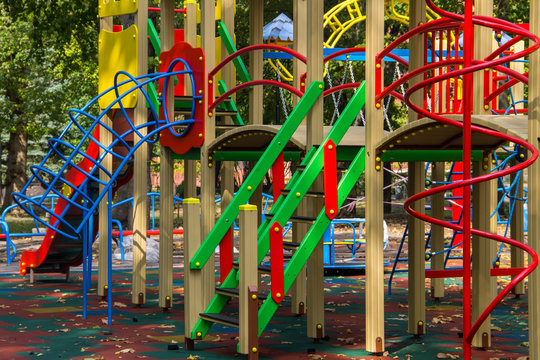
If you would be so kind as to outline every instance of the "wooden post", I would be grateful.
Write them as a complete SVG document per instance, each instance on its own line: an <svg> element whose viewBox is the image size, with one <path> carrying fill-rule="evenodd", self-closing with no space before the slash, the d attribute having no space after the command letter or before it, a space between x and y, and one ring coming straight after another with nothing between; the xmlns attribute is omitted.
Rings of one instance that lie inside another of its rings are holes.
<svg viewBox="0 0 540 360"><path fill-rule="evenodd" d="M264 21L263 14L264 12L262 0L250 0L249 17L249 29L250 45L263 44L263 33ZM249 118L250 124L262 124L263 104L263 88L260 86L253 86L249 91ZM249 74L252 80L258 80L263 78L263 55L262 51L256 51L254 52L250 52L249 63Z"/></svg>
<svg viewBox="0 0 540 360"><path fill-rule="evenodd" d="M205 239L215 224L215 171L214 164L209 158L208 147L215 137L215 116L210 116L210 112L206 112L205 119L205 138L204 143L201 148L201 195L202 217L202 234ZM215 58L215 0L201 0L201 30L202 44L205 55L205 62L206 66L205 77L205 83L210 85L206 75L214 68ZM205 306L209 304L215 293L215 267L214 256L211 256L205 265L203 270L204 282L204 289L203 302ZM207 105L213 100L208 97L208 92L204 91L204 98Z"/></svg>
<svg viewBox="0 0 540 360"><path fill-rule="evenodd" d="M249 11L249 40L250 45L263 44L264 10L264 4L263 0L250 0ZM249 124L262 124L264 111L263 102L263 87L259 86L253 86L249 91ZM256 80L263 79L263 70L264 64L262 51L250 52L249 63L249 74L252 80ZM258 209L258 222L260 225L262 214L262 183L254 191L250 199L250 203L257 205ZM250 163L252 169L255 163Z"/></svg>
<svg viewBox="0 0 540 360"><path fill-rule="evenodd" d="M472 236L472 287L472 322L476 319L492 300L492 281L490 273L493 249L496 245L494 241ZM490 192L490 183L483 183L473 187L473 209L473 227L485 231L491 231L490 218L492 204L497 195ZM475 26L474 49L474 58L482 59L492 53L492 30L484 27ZM485 93L490 91L484 87L484 76L490 72L479 71L474 73L473 108L473 114L491 115L490 109L484 107L483 100ZM490 346L490 318L488 318L477 332L472 342L473 346L486 348ZM493 0L476 0L475 5L475 14L489 17L493 16ZM485 153L482 165L478 163L473 164L473 170L477 176L488 173L491 166L488 155Z"/></svg>
<svg viewBox="0 0 540 360"><path fill-rule="evenodd" d="M444 250L444 229L443 227L431 224L431 252L439 252ZM440 219L444 219L444 193L440 193L432 196L431 215L435 218ZM445 162L436 162L432 164L432 173L431 173L433 181L439 183L433 186L435 187L441 186L445 179ZM431 281L431 296L436 299L444 298L444 278L433 278ZM440 270L444 269L445 252L440 254L434 255L431 259L431 269L436 270Z"/></svg>
<svg viewBox="0 0 540 360"><path fill-rule="evenodd" d="M514 101L520 101L525 100L524 89L524 84L521 82L519 82L511 88ZM518 62L510 62L510 68L515 71L519 73L523 74L525 70L525 63L520 61ZM524 50L524 41L520 41L513 46L515 54L516 53ZM515 105L516 109L524 109L525 104L522 102ZM509 112L512 113L513 109Z"/></svg>
<svg viewBox="0 0 540 360"><path fill-rule="evenodd" d="M511 238L520 242L524 243L524 201L516 200L511 220ZM511 267L524 267L524 251L513 246L511 249ZM518 198L523 198L524 194L523 185L524 172L522 172L517 184L518 188L516 194ZM525 286L524 282L520 282L511 292L517 296L525 294ZM511 183L515 182L516 172L511 175Z"/></svg>
<svg viewBox="0 0 540 360"><path fill-rule="evenodd" d="M472 240L472 272L473 276L472 299L472 318L474 322L489 304L491 300L491 280L490 271L492 258L489 249L491 240L473 235ZM490 191L491 187L489 182L483 182L473 186L473 227L482 230L489 230L490 226L490 204L489 200L491 197ZM489 316L479 329L472 341L472 345L476 347L486 348L490 346L490 320ZM485 154L484 162L473 162L473 176L475 177L490 173L490 163L489 158Z"/></svg>
<svg viewBox="0 0 540 360"><path fill-rule="evenodd" d="M293 8L294 38L294 42L293 46L296 51L302 54L306 54L307 38L307 33L305 30L307 27L307 0L294 0ZM307 294L306 283L306 266L300 272L293 284L291 288L291 312L298 315L304 314ZM296 59L293 62L293 72L294 82L293 86L298 89L301 85L300 80L301 74L306 72L305 64ZM293 222L292 231L293 241L299 244L307 232L307 225ZM296 215L301 216L307 216L306 202L302 202L296 210ZM296 104L299 100L293 95L293 104Z"/></svg>
<svg viewBox="0 0 540 360"><path fill-rule="evenodd" d="M307 290L306 275L307 277L306 266L301 269L291 288L291 312L298 315L302 315L306 312ZM293 223L292 228L292 241L296 243L301 243L307 232L307 225L300 223ZM304 201L300 203L295 213L300 216L307 216L306 198Z"/></svg>
<svg viewBox="0 0 540 360"><path fill-rule="evenodd" d="M197 2L184 2L184 6L187 12L184 17L184 40L193 47L197 46ZM197 161L195 160L184 160L184 191L183 198L197 197L196 181L197 177L196 169ZM191 84L186 83L185 88L185 95L191 95Z"/></svg>
<svg viewBox="0 0 540 360"><path fill-rule="evenodd" d="M382 353L384 349L384 269L383 242L384 238L383 217L383 178L382 169L378 170L375 167L375 157L376 145L383 136L383 107L377 108L375 99L376 67L376 55L384 49L384 3L369 0L366 4L366 93L366 168L365 172L366 184L365 190L366 196L366 351L374 353Z"/></svg>
<svg viewBox="0 0 540 360"><path fill-rule="evenodd" d="M133 217L134 221L133 228L133 268L132 301L134 304L141 305L145 303L146 289L145 291L146 279L146 242L147 220L147 180L148 158L148 145L144 142L135 153L134 158L134 168ZM135 21L138 28L138 47L139 51L138 58L138 74L143 74L147 73L148 60L148 33L147 29L148 13L148 0L139 0L138 6L138 10ZM135 127L147 123L147 117L146 100L140 90L139 92L137 105L135 109L134 121ZM139 130L141 136L147 135L147 129L144 127ZM142 139L136 134L134 134L134 142L137 143Z"/></svg>
<svg viewBox="0 0 540 360"><path fill-rule="evenodd" d="M242 354L258 353L253 350L253 346L250 342L250 317L254 316L249 312L250 304L252 300L249 293L249 288L252 287L256 290L258 285L257 257L252 255L257 253L257 206L248 204L240 206L240 240L239 249L240 253L239 264L240 267L239 272L239 344L238 351ZM256 293L255 295L255 301L257 301ZM258 313L254 315L258 317Z"/></svg>
<svg viewBox="0 0 540 360"><path fill-rule="evenodd" d="M108 281L108 246L109 236L108 213L107 196L105 196L100 203L99 208L98 222L99 230L99 243L98 274L98 285L97 292L98 296L105 297L106 295L106 288ZM99 141L105 146L109 146L112 141L112 134L101 127ZM100 18L100 29L108 31L112 31L113 21L112 17ZM101 165L110 173L112 173L112 156L107 156L102 161ZM100 181L107 182L111 179L104 171L100 171ZM112 128L112 121L107 114L103 118L103 123ZM104 190L104 185L100 185L99 188L101 194ZM103 153L102 148L99 153Z"/></svg>
<svg viewBox="0 0 540 360"><path fill-rule="evenodd" d="M301 54L307 54L307 44L308 40L307 33L307 0L294 0L293 7L294 40L293 49ZM299 89L301 85L300 76L306 72L306 68L305 64L297 59L293 59L293 86L298 89ZM295 106L299 99L293 95L293 103Z"/></svg>
<svg viewBox="0 0 540 360"><path fill-rule="evenodd" d="M540 252L540 239L539 234L540 226L540 162L538 160L528 169L528 243L537 253ZM528 139L534 145L538 148L538 143L537 139L540 138L540 80L540 52L537 51L529 56L529 95L529 116ZM528 283L529 295L529 342L530 346L529 350L531 359L540 359L540 272L537 268L529 277ZM540 34L540 20L538 16L540 12L540 0L530 0L530 31L536 35Z"/></svg>
<svg viewBox="0 0 540 360"><path fill-rule="evenodd" d="M174 196L175 192L174 185L174 162L172 158L172 152L170 148L162 146L160 148L160 216L159 279L159 306L163 309L168 309L172 307L173 297L173 234ZM161 47L162 51L167 51L171 49L174 44L174 0L161 0ZM174 114L174 81L169 81L167 92L168 114Z"/></svg>
<svg viewBox="0 0 540 360"><path fill-rule="evenodd" d="M234 195L234 162L228 161L223 161L221 168L221 214L224 211L231 201ZM235 22L234 18L235 8L235 0L221 0L221 10L222 20L227 28L231 30L235 28ZM234 66L231 63L222 70L222 80L227 84L228 88L232 88L236 83L236 75ZM229 115L224 118L224 124L233 124L233 120ZM228 56L227 52L223 50L221 54L223 60ZM232 244L234 249L234 233L233 236ZM223 271L223 266L220 271Z"/></svg>
<svg viewBox="0 0 540 360"><path fill-rule="evenodd" d="M206 306L202 303L204 274L198 270L191 270L189 263L202 243L201 230L201 209L200 200L192 198L188 198L183 201L184 227L184 320L185 326L184 333L185 335L186 349L190 350L193 349L193 342L196 337L192 332L199 318L199 314L203 312Z"/></svg>
<svg viewBox="0 0 540 360"><path fill-rule="evenodd" d="M420 335L424 334L426 330L425 323L425 226L424 222L412 216L408 216L409 230L408 235L409 247L408 251L409 267L409 324L408 329L411 334ZM409 171L408 196L419 193L425 190L424 162L408 163ZM423 66L424 40L424 36L416 36L409 41L410 67L410 71ZM424 0L415 0L410 2L410 23L409 28L412 29L426 22L426 6ZM425 213L425 200L419 200L412 205L413 209L421 213ZM419 91L412 95L412 101L416 104L422 105L423 101L423 92ZM409 123L418 120L418 114L410 110L408 119ZM421 81L421 77L417 77L411 80L409 87Z"/></svg>
<svg viewBox="0 0 540 360"><path fill-rule="evenodd" d="M307 336L315 339L324 338L324 272L322 235L307 263ZM324 0L311 0L307 15L307 31L309 35L307 46L307 85L315 81L323 81L323 39L323 29L322 25L324 10ZM307 121L307 149L320 144L323 140L323 98L319 97L308 114ZM323 205L322 199L310 198L307 204L311 216L317 216ZM312 185L313 191L323 191L323 182L321 176Z"/></svg>

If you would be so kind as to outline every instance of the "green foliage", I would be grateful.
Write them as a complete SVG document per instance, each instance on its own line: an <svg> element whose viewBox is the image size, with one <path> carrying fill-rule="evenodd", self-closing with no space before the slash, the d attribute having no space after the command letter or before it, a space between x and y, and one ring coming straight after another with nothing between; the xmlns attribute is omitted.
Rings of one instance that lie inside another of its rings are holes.
<svg viewBox="0 0 540 360"><path fill-rule="evenodd" d="M45 1L35 0L11 1L0 1L0 134L5 148L4 139L18 128L23 128L28 136L29 144L35 144L30 162L37 162L48 149L43 139L58 135L68 121L67 110L73 107L81 107L97 94L97 7L94 2L82 1ZM2 154L5 159L11 154Z"/></svg>

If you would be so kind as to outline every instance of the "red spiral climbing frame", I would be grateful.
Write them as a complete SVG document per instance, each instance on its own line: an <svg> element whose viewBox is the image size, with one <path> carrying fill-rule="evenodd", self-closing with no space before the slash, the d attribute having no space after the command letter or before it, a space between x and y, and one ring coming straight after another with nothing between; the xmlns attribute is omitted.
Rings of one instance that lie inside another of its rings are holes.
<svg viewBox="0 0 540 360"><path fill-rule="evenodd" d="M473 15L473 0L465 0L465 15L459 15L442 10L433 4L432 0L426 0L427 5L443 18L422 25L410 31L396 40L377 57L377 64L382 64L383 59L390 51L414 36L423 35L427 38L436 32L449 32L455 29L463 29L463 58L456 56L437 60L432 55L432 62L410 72L386 88L379 82L376 86L377 95L376 102L381 103L384 97L392 93L398 86L416 77L421 77L421 82L409 88L404 97L405 102L410 108L421 116L463 129L463 180L458 182L434 188L412 196L405 203L406 211L419 219L454 230L463 232L463 309L464 359L471 359L471 341L481 325L494 309L512 289L538 266L538 256L533 249L517 241L502 236L471 228L470 211L463 211L463 226L424 215L412 209L411 204L428 196L458 188L463 188L463 209L471 209L471 185L501 177L524 169L533 163L538 157L538 151L530 144L518 138L471 124L473 79L473 72L494 69L510 76L512 82L521 81L528 84L528 77L501 66L505 63L524 57L540 47L540 39L518 25L499 19ZM471 326L471 271L470 242L471 234L505 243L520 248L530 255L531 260L527 268L515 269L516 276L505 286ZM521 163L506 169L477 177L471 179L471 135L472 131L512 142L530 151L530 157ZM436 83L440 85L445 82L454 81L454 90L457 79L463 79L463 94L459 112L463 114L463 122L452 120L429 111L427 105L427 94L434 89ZM475 60L473 48L473 26L483 26L498 32L502 31L516 35L513 39L483 60ZM530 39L528 49L502 57L498 57L506 49L522 39ZM416 104L411 101L411 95L420 90L424 95L423 104ZM483 101L486 106L493 100L493 94L485 94ZM376 70L380 73L382 66L378 66Z"/></svg>

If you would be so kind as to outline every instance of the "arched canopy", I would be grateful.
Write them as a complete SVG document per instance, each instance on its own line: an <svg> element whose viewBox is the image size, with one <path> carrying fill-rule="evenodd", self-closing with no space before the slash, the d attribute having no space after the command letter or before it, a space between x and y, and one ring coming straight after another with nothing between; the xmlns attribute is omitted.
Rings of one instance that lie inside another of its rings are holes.
<svg viewBox="0 0 540 360"><path fill-rule="evenodd" d="M280 129L280 125L247 125L238 127L226 132L215 139L209 146L209 155L212 156L214 161L249 160L258 160L263 151L265 151L269 144ZM306 127L300 125L285 147L284 152L285 160L298 160L306 153ZM365 146L365 134L364 127L351 126L338 146L337 147L345 150L358 151L358 148ZM324 126L324 136L330 131L331 126ZM348 159L349 155L344 155L343 161Z"/></svg>
<svg viewBox="0 0 540 360"><path fill-rule="evenodd" d="M460 160L462 147L462 129L448 125L444 125L430 119L422 119L410 123L398 129L381 140L377 145L377 155L383 161L455 161ZM472 115L472 124L491 129L527 140L527 116L506 116ZM499 138L473 132L471 140L472 144L472 149L477 155L473 160L479 161L482 152L492 151L507 143ZM453 115L447 117L457 120L461 120L461 116Z"/></svg>

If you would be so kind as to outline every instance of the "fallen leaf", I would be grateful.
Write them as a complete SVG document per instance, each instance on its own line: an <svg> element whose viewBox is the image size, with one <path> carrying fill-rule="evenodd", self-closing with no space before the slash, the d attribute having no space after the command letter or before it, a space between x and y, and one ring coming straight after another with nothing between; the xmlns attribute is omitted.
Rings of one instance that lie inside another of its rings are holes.
<svg viewBox="0 0 540 360"><path fill-rule="evenodd" d="M117 354L115 355L130 353L135 353L135 350L131 348L126 348L121 350L120 350L114 353Z"/></svg>

